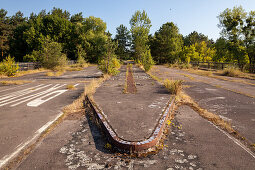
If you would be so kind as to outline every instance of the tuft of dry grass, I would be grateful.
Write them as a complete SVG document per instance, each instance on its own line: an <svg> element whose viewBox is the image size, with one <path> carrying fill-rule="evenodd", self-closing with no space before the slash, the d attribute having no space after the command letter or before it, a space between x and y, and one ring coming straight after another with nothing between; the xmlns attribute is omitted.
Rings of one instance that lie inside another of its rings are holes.
<svg viewBox="0 0 255 170"><path fill-rule="evenodd" d="M168 90L171 94L177 95L181 92L182 88L183 81L181 80L171 80L165 79L164 81L164 85Z"/></svg>
<svg viewBox="0 0 255 170"><path fill-rule="evenodd" d="M244 77L244 73L242 73L239 69L235 68L230 68L232 67L228 68L227 68L222 71L221 75L225 76L236 77Z"/></svg>
<svg viewBox="0 0 255 170"><path fill-rule="evenodd" d="M68 86L67 84L67 88L68 90L72 90L76 89L74 85L73 84L69 84Z"/></svg>
<svg viewBox="0 0 255 170"><path fill-rule="evenodd" d="M108 74L104 75L101 79L100 77L98 80L93 79L89 85L85 87L85 95L90 96L88 97L92 97L92 96L95 92L97 87L98 88L105 80L109 79L110 75L106 75Z"/></svg>
<svg viewBox="0 0 255 170"><path fill-rule="evenodd" d="M46 75L47 76L51 77L56 76L57 77L62 75L66 72L64 71L58 71L54 72L47 72Z"/></svg>
<svg viewBox="0 0 255 170"><path fill-rule="evenodd" d="M11 80L9 81L1 81L0 83L4 85L21 85L26 83L30 83L33 81L21 80Z"/></svg>
<svg viewBox="0 0 255 170"><path fill-rule="evenodd" d="M86 95L90 97L95 93L96 89L97 88L106 80L111 76L108 75L103 75L105 76L96 80L94 78L90 83L89 85L84 87L84 91L77 100L76 100L71 104L67 106L63 109L64 113L68 113L69 114L81 111L83 110L83 103L85 99L85 97Z"/></svg>

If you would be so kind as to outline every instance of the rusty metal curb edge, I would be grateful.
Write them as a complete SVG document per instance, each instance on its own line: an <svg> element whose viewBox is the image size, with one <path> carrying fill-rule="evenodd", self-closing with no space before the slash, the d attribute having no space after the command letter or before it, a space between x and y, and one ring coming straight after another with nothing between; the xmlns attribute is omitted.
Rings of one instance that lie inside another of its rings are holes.
<svg viewBox="0 0 255 170"><path fill-rule="evenodd" d="M87 96L86 95L85 100L88 104L89 104L93 111L93 113L96 118L97 119L99 124L109 141L115 146L119 149L123 150L132 151L136 151L134 152L140 151L151 148L157 144L161 137L170 113L173 108L174 104L175 98L174 96L171 96L155 128L152 134L149 138L142 141L128 141L123 139L119 137L118 136L109 123L107 119L107 117L99 106L95 103Z"/></svg>

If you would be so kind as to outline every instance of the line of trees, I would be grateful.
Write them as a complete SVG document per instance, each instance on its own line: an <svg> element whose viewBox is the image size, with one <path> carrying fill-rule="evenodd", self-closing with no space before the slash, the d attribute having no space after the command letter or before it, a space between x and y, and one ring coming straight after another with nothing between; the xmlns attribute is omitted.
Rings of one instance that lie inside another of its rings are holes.
<svg viewBox="0 0 255 170"><path fill-rule="evenodd" d="M154 35L149 35L151 24L149 17L145 11L136 11L130 20L130 31L125 25L120 25L116 30L116 35L113 40L110 33L106 31L106 24L102 19L91 16L86 18L83 17L82 13L78 13L71 16L69 12L58 8L53 8L48 14L44 9L38 14L31 13L30 17L24 17L20 11L14 15L9 17L7 15L7 11L3 9L0 10L0 49L1 51L0 62L9 55L14 56L16 61L42 61L45 56L41 54L46 51L45 47L51 48L46 43L56 46L61 53L60 55L65 54L68 59L76 60L80 57L84 58L87 62L96 63L104 63L104 69L108 70L112 62L114 63L116 58L123 60L133 59L142 64L147 71L154 62L159 64L168 63L199 61L232 62L242 64L255 64L255 10L248 13L240 6L225 10L218 16L219 20L219 26L222 30L221 37L214 42L205 35L194 31L186 36L180 34L178 26L172 22L168 22L162 25Z"/></svg>
<svg viewBox="0 0 255 170"><path fill-rule="evenodd" d="M255 11L250 11L248 14L241 6L225 10L218 16L219 22L218 27L222 29L221 33L221 37L214 42L214 41L203 34L195 31L186 36L181 35L178 26L172 22L168 22L162 25L158 31L156 31L154 35L149 35L149 30L151 26L151 23L145 11L137 11L133 16L130 21L131 30L129 31L126 26L120 25L117 29L117 33L115 38L119 43L116 53L123 59L132 58L136 60L143 61L142 57L144 53L151 54L154 61L159 64L169 63L197 61L204 62L212 61L217 62L228 62L237 63L241 66L248 64L255 64Z"/></svg>
<svg viewBox="0 0 255 170"><path fill-rule="evenodd" d="M71 16L69 12L58 8L53 8L48 14L44 9L38 14L31 13L30 17L24 17L20 11L13 16L9 17L7 16L7 12L3 9L0 10L0 39L1 60L2 60L9 55L14 56L16 61L36 61L37 57L33 55L38 51L42 50L45 43L49 41L60 44L62 48L61 52L67 55L68 59L74 60L81 56L85 58L88 62L97 63L107 52L107 43L111 35L106 32L106 24L102 19L91 16L87 18L83 18L82 13L75 14Z"/></svg>

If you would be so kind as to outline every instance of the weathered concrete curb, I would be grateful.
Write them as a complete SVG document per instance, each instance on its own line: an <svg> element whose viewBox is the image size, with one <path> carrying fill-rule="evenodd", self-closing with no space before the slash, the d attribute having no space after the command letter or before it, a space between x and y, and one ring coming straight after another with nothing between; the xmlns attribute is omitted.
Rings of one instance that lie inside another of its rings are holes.
<svg viewBox="0 0 255 170"><path fill-rule="evenodd" d="M109 123L106 116L101 108L87 96L86 95L85 100L90 107L92 108L93 112L94 115L103 131L110 142L119 149L121 150L132 151L140 151L151 148L152 147L156 145L161 138L167 121L172 110L174 105L175 97L173 96L169 99L168 103L163 112L153 132L149 138L142 141L128 141L119 137L115 131L113 129Z"/></svg>

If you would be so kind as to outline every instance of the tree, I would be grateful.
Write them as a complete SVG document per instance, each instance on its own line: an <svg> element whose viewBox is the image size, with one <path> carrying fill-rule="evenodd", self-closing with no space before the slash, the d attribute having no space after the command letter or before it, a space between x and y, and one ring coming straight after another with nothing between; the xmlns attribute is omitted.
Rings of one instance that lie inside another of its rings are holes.
<svg viewBox="0 0 255 170"><path fill-rule="evenodd" d="M245 21L247 21L246 22L242 30L242 31L244 35L244 44L247 50L247 53L249 57L249 60L250 64L255 64L255 11L251 11L247 17Z"/></svg>
<svg viewBox="0 0 255 170"><path fill-rule="evenodd" d="M167 23L162 25L162 27L155 33L155 37L153 39L151 42L152 47L152 53L158 63L164 63L169 62L173 63L174 62L178 59L180 51L182 50L183 43L181 34L179 34L179 30L177 26L172 22L170 24L169 22Z"/></svg>
<svg viewBox="0 0 255 170"><path fill-rule="evenodd" d="M242 35L242 31L243 27L246 17L246 13L242 7L241 6L239 7L234 7L232 10L227 8L226 10L225 10L218 16L220 24L218 26L223 29L222 30L221 32L222 36L228 40L228 49L233 56L237 63L241 66L245 63L247 63L247 57L244 45L243 46Z"/></svg>
<svg viewBox="0 0 255 170"><path fill-rule="evenodd" d="M210 40L209 41L208 37L201 33L199 33L195 31L192 32L188 35L184 37L184 44L185 46L189 46L194 44L197 43L201 43L202 41L206 42L207 46L210 47L211 47L213 43L214 43L212 39Z"/></svg>
<svg viewBox="0 0 255 170"><path fill-rule="evenodd" d="M118 47L116 49L116 55L121 59L128 59L130 54L131 37L130 32L125 26L121 24L120 26L116 28L117 34L115 35L115 39L118 43Z"/></svg>
<svg viewBox="0 0 255 170"><path fill-rule="evenodd" d="M72 16L71 17L70 21L73 23L82 23L84 19L82 15L82 12L79 13Z"/></svg>
<svg viewBox="0 0 255 170"><path fill-rule="evenodd" d="M132 17L130 21L132 37L132 46L134 53L135 59L138 60L142 61L142 54L144 53L149 49L148 44L148 37L151 25L151 22L145 11L141 12L142 11L136 11L134 15Z"/></svg>
<svg viewBox="0 0 255 170"><path fill-rule="evenodd" d="M92 63L98 63L100 60L104 55L106 51L105 45L107 41L108 37L105 32L106 30L106 24L102 19L91 16L89 18L85 18L85 20L82 27L86 41L88 42L87 45L86 50L87 56L87 60Z"/></svg>
<svg viewBox="0 0 255 170"><path fill-rule="evenodd" d="M228 43L227 40L225 38L221 37L222 38L217 39L214 45L214 47L216 50L215 56L213 57L213 61L216 62L234 62L231 54L229 53L228 46L227 47Z"/></svg>
<svg viewBox="0 0 255 170"><path fill-rule="evenodd" d="M8 38L11 33L11 29L9 23L9 18L5 15L7 15L7 11L3 9L0 9L0 49L1 54L0 61L2 61L7 54L9 49L9 43Z"/></svg>
<svg viewBox="0 0 255 170"><path fill-rule="evenodd" d="M59 16L57 17L63 18L69 20L70 18L70 13L69 12L65 10L63 11L62 9L53 7L53 10L52 8L51 13L48 13L54 16Z"/></svg>
<svg viewBox="0 0 255 170"><path fill-rule="evenodd" d="M45 39L44 40L41 50L35 51L33 51L31 55L26 55L25 58L27 61L31 61L38 62L45 68L55 70L57 70L61 68L66 65L67 60L66 55L62 53L62 47L60 43L54 42L48 37Z"/></svg>
<svg viewBox="0 0 255 170"><path fill-rule="evenodd" d="M105 45L106 53L105 51L104 57L100 60L99 65L99 69L103 71L103 72L107 74L114 75L118 73L118 69L120 68L120 64L114 52L117 47L117 43L111 40L111 39L108 35L107 41Z"/></svg>

